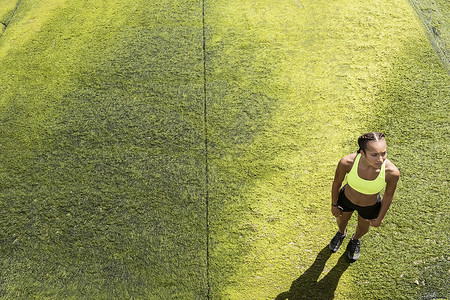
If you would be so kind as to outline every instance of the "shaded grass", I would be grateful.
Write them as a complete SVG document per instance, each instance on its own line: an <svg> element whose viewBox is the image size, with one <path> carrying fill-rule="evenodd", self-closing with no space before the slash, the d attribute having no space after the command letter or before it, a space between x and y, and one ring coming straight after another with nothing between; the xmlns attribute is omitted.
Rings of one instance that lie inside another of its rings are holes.
<svg viewBox="0 0 450 300"><path fill-rule="evenodd" d="M449 50L450 32L450 2L443 0L432 1L428 0L423 1L409 0L415 9L419 17L422 21L427 31L431 43L441 59L441 60L449 73L450 68L450 54Z"/></svg>
<svg viewBox="0 0 450 300"><path fill-rule="evenodd" d="M0 22L6 24L11 19L12 15L12 14L17 3L17 1L15 0L4 0L6 1L2 1L2 5L0 7ZM2 31L3 31L3 27L0 27ZM0 25L0 26L4 26L5 25Z"/></svg>
<svg viewBox="0 0 450 300"><path fill-rule="evenodd" d="M149 3L144 1L111 4L101 1L81 3L26 1L0 42L1 50L1 151L2 155L1 248L1 291L4 298L130 298L187 299L204 298L206 291L206 254L204 165L202 53L201 49L202 29L199 3L187 1Z"/></svg>
<svg viewBox="0 0 450 300"><path fill-rule="evenodd" d="M397 286L397 291L382 287L386 298L393 295L399 298L420 298L425 299L448 298L450 294L447 282L449 278L448 273L449 266L448 253L449 242L448 238L449 218L448 200L449 196L448 180L446 175L450 162L447 154L449 150L449 129L448 116L450 93L449 77L444 67L437 65L434 51L422 36L415 36L406 44L389 77L381 88L380 100L386 105L384 118L380 112L380 126L384 128L394 146L392 150L396 155L397 164L402 172L401 187L397 194L397 200L391 209L389 223L375 235L369 246L378 248L375 253L384 258L384 264L388 269L376 279L391 282ZM371 286L375 280L363 284ZM411 65L416 66L412 71Z"/></svg>

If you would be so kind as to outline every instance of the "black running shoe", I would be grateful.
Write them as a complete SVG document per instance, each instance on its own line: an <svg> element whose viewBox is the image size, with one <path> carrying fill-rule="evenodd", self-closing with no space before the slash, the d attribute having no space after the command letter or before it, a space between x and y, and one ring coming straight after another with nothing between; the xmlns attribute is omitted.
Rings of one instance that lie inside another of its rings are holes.
<svg viewBox="0 0 450 300"><path fill-rule="evenodd" d="M342 242L346 236L347 231L345 231L345 234L341 234L338 230L335 236L334 236L329 245L329 249L334 253L334 252L338 251L342 243Z"/></svg>
<svg viewBox="0 0 450 300"><path fill-rule="evenodd" d="M350 260L354 261L358 259L360 255L360 240L353 240L353 238L352 238L349 243L347 247L348 252L348 256Z"/></svg>

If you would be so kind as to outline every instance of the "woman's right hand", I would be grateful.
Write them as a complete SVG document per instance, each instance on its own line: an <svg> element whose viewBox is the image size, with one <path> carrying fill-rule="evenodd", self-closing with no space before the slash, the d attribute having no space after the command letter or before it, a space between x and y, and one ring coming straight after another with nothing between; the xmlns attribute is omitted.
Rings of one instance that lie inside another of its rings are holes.
<svg viewBox="0 0 450 300"><path fill-rule="evenodd" d="M337 207L336 206L332 206L331 211L334 217L335 216L337 218L341 216L342 215L342 211Z"/></svg>

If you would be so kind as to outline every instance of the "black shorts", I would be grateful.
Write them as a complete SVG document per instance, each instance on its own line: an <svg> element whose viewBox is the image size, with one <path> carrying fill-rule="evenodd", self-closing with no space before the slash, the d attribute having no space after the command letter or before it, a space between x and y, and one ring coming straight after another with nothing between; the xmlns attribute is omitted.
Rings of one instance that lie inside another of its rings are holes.
<svg viewBox="0 0 450 300"><path fill-rule="evenodd" d="M344 192L346 186L344 186L340 191L339 197L338 200L338 206L341 211L346 212L351 212L355 210L356 210L361 217L365 219L376 219L379 213L381 206L381 199L379 196L377 203L373 205L369 206L364 206L364 207L353 204L346 196Z"/></svg>

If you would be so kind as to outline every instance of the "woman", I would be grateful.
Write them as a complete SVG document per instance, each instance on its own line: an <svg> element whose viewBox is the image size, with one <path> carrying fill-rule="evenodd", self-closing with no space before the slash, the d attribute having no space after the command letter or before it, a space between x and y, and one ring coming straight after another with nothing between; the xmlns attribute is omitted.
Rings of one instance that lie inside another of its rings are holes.
<svg viewBox="0 0 450 300"><path fill-rule="evenodd" d="M386 158L386 142L383 133L371 132L363 135L359 137L358 142L360 148L357 153L350 154L342 158L337 167L332 187L332 203L331 212L336 218L339 230L330 242L329 247L332 252L337 252L347 234L346 226L355 209L358 213L358 222L356 230L347 247L349 259L353 261L359 258L360 254L360 238L369 231L370 226L377 227L381 225L386 214L392 202L394 194L400 174L396 166ZM345 176L347 176L347 184L341 188ZM385 188L383 198L381 201L380 192Z"/></svg>

